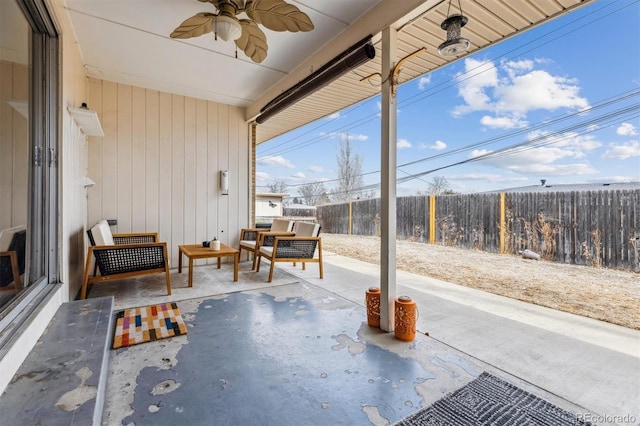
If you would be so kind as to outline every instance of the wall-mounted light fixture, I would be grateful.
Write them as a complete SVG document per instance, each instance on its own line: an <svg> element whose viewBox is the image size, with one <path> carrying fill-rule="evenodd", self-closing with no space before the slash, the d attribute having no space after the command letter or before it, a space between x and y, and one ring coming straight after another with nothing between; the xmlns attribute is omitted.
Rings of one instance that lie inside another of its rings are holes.
<svg viewBox="0 0 640 426"><path fill-rule="evenodd" d="M470 45L470 41L468 39L461 37L461 28L467 24L469 18L463 16L461 6L460 0L458 2L460 14L449 15L452 0L450 0L447 12L447 17L441 24L441 28L447 31L447 40L438 46L438 53L442 56L453 56L467 51Z"/></svg>
<svg viewBox="0 0 640 426"><path fill-rule="evenodd" d="M228 170L221 170L220 173L220 186L222 195L228 195L229 187L229 174Z"/></svg>

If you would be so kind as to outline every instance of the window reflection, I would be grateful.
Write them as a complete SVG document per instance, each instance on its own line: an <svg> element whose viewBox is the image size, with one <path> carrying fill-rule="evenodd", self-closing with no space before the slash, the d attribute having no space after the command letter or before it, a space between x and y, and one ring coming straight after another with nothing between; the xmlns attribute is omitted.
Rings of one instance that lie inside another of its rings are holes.
<svg viewBox="0 0 640 426"><path fill-rule="evenodd" d="M30 61L29 42L30 28L23 14L15 1L0 1L0 310L13 300L16 296L29 282L26 272L27 254L26 246L28 228L29 172L29 77Z"/></svg>

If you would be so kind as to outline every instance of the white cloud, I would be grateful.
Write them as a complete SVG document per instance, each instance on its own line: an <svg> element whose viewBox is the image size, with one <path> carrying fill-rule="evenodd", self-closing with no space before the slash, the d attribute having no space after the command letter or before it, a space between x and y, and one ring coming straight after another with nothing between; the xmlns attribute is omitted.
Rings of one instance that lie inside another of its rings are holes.
<svg viewBox="0 0 640 426"><path fill-rule="evenodd" d="M292 177L293 178L297 180L300 179L305 179L306 177L304 173L300 172L293 174Z"/></svg>
<svg viewBox="0 0 640 426"><path fill-rule="evenodd" d="M483 156L492 152L494 151L490 150L487 150L483 149L481 150L474 150L469 154L469 158L474 158L478 157Z"/></svg>
<svg viewBox="0 0 640 426"><path fill-rule="evenodd" d="M550 164L563 159L579 159L584 157L584 152L550 146L527 149L513 149L502 152L495 157L490 156L483 161L491 164L510 169L529 166L533 167L537 164ZM471 154L475 154L476 152L485 153L481 151L475 151Z"/></svg>
<svg viewBox="0 0 640 426"><path fill-rule="evenodd" d="M437 140L436 142L431 145L424 144L420 144L418 148L422 150L425 149L437 150L438 151L443 150L447 148L447 144L443 141Z"/></svg>
<svg viewBox="0 0 640 426"><path fill-rule="evenodd" d="M501 64L502 68L508 73L508 75L512 78L521 73L532 70L534 67L534 62L531 60L521 60L517 61L506 61Z"/></svg>
<svg viewBox="0 0 640 426"><path fill-rule="evenodd" d="M330 114L325 118L329 119L336 119L341 118L341 114L340 111L338 111L331 114Z"/></svg>
<svg viewBox="0 0 640 426"><path fill-rule="evenodd" d="M340 138L345 137L352 141L364 141L368 140L368 136L363 134L353 134L341 132L333 132L329 133L321 133L321 136L327 136L331 138Z"/></svg>
<svg viewBox="0 0 640 426"><path fill-rule="evenodd" d="M268 173L257 171L256 174L256 179L259 180L270 180L270 176Z"/></svg>
<svg viewBox="0 0 640 426"><path fill-rule="evenodd" d="M602 158L608 158L615 159L624 160L628 158L640 156L640 143L637 141L632 141L630 142L621 144L617 144L613 143L609 144L609 148L602 156Z"/></svg>
<svg viewBox="0 0 640 426"><path fill-rule="evenodd" d="M619 176L614 176L602 177L597 179L593 179L589 182L596 183L608 182L611 183L618 183L637 182L639 177L637 176L621 176L617 175Z"/></svg>
<svg viewBox="0 0 640 426"><path fill-rule="evenodd" d="M496 128L502 128L506 129L517 128L521 128L525 127L529 124L525 121L524 121L519 117L505 117L507 116L499 117L483 116L481 120L481 124L487 127Z"/></svg>
<svg viewBox="0 0 640 426"><path fill-rule="evenodd" d="M322 166L310 165L309 167L308 165L308 170L315 173L322 173L326 171Z"/></svg>
<svg viewBox="0 0 640 426"><path fill-rule="evenodd" d="M404 139L398 139L397 143L397 147L398 149L411 148L412 146L412 145L408 140Z"/></svg>
<svg viewBox="0 0 640 426"><path fill-rule="evenodd" d="M281 156L267 156L256 159L256 163L267 166L284 167L290 169L294 169L295 167L289 160Z"/></svg>
<svg viewBox="0 0 640 426"><path fill-rule="evenodd" d="M554 147L568 148L585 153L587 151L593 150L602 146L602 143L596 140L593 134L580 135L574 132L569 132L558 135L553 135L546 131L537 130L529 133L528 137L529 141L538 143L540 142L553 144Z"/></svg>
<svg viewBox="0 0 640 426"><path fill-rule="evenodd" d="M465 73L456 75L459 83L458 93L465 101L466 105L456 107L453 112L454 115L461 115L472 111L491 110L491 99L485 92L486 88L494 87L498 85L498 70L491 61L479 61L471 58L465 59Z"/></svg>
<svg viewBox="0 0 640 426"><path fill-rule="evenodd" d="M580 175L597 173L597 170L585 162L571 162L587 157L587 152L601 146L599 142L595 141L591 135L578 135L570 133L559 136L550 136L545 140L547 135L541 132L532 132L529 138L536 143L545 142L552 142L550 145L542 146L526 145L522 147L514 148L498 153L494 156L490 155L480 160L484 164L512 171L521 174L543 174L560 176ZM492 150L473 150L468 157L475 158L492 153Z"/></svg>
<svg viewBox="0 0 640 426"><path fill-rule="evenodd" d="M527 125L526 117L529 112L536 110L552 111L562 108L579 111L589 108L589 101L579 95L580 87L575 79L552 75L547 71L534 68L543 64L544 60L535 60L507 61L500 63L498 68L492 61L480 61L469 57L465 62L465 72L456 76L459 84L458 91L465 103L454 108L452 114L456 116L478 111L486 111L492 113L482 117L482 124L489 127L500 128L519 128Z"/></svg>
<svg viewBox="0 0 640 426"><path fill-rule="evenodd" d="M426 86L430 84L431 80L431 75L429 74L430 75L422 76L418 81L418 89L422 91L423 90L424 90Z"/></svg>
<svg viewBox="0 0 640 426"><path fill-rule="evenodd" d="M599 172L588 164L584 163L558 164L539 164L514 164L506 168L514 172L530 175L561 176L571 176L591 174Z"/></svg>
<svg viewBox="0 0 640 426"><path fill-rule="evenodd" d="M359 134L355 135L351 134L347 134L347 138L348 136L349 140L356 141L364 141L368 140L368 136L367 135Z"/></svg>
<svg viewBox="0 0 640 426"><path fill-rule="evenodd" d="M636 129L634 125L630 123L623 123L617 128L616 133L621 136L634 136L638 134Z"/></svg>
<svg viewBox="0 0 640 426"><path fill-rule="evenodd" d="M467 173L469 174L447 175L446 174L445 178L452 181L483 181L491 183L514 183L527 181L529 179L526 177L509 177L501 174L481 173Z"/></svg>
<svg viewBox="0 0 640 426"><path fill-rule="evenodd" d="M578 96L579 88L576 80L552 75L542 70L534 70L524 75L515 76L511 81L497 87L495 91L496 102L495 106L498 112L527 114L527 112L538 109L553 111L559 108L566 108L574 110L583 110L589 106L586 99Z"/></svg>
<svg viewBox="0 0 640 426"><path fill-rule="evenodd" d="M429 145L425 143L421 143L418 145L418 149L421 150L428 150L426 149L440 151L446 149L448 146L445 142L438 140L433 143L433 144Z"/></svg>

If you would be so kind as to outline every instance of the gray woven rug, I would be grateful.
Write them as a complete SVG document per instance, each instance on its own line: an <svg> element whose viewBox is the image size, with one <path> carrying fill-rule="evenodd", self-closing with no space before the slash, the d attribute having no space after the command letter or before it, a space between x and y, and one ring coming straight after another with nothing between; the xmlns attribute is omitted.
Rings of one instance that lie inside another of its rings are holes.
<svg viewBox="0 0 640 426"><path fill-rule="evenodd" d="M547 425L552 426L575 425L590 425L591 423L580 420L577 416L484 371L481 375L463 387L444 397L428 407L418 411L398 422L396 426L453 425L461 426L494 425Z"/></svg>

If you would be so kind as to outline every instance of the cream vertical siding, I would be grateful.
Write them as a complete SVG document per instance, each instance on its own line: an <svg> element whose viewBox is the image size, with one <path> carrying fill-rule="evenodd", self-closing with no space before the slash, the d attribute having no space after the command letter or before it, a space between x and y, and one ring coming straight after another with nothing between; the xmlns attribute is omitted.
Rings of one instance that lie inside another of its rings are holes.
<svg viewBox="0 0 640 426"><path fill-rule="evenodd" d="M89 177L96 182L96 186L88 190L88 227L103 219L117 219L118 225L112 229L117 233L140 232L158 232L161 240L168 243L172 266L177 266L177 245L199 242L216 237L224 243L233 246L238 244L239 230L249 223L249 146L248 127L244 120L244 109L208 101L94 79L89 79L89 108L98 111L105 134L105 138L91 138L89 145ZM219 170L228 170L230 174L229 196L220 194Z"/></svg>
<svg viewBox="0 0 640 426"><path fill-rule="evenodd" d="M60 278L66 287L65 294L65 301L75 299L81 287L86 252L87 198L88 191L83 184L83 178L88 174L87 167L88 145L93 138L85 136L68 111L67 107L80 107L83 102L87 102L88 88L88 80L85 73L83 61L68 21L66 12L63 7L63 2L59 0L56 15L62 34L62 96L60 114L62 132L58 150L59 202L61 206L60 219Z"/></svg>

